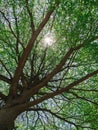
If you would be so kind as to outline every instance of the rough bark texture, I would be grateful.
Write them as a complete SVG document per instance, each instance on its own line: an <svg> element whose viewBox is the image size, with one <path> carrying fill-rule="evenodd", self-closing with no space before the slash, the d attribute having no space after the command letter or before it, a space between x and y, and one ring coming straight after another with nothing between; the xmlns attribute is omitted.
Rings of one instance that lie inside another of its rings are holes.
<svg viewBox="0 0 98 130"><path fill-rule="evenodd" d="M1 109L0 112L0 130L13 130L14 126L14 121L16 118L18 113L16 112L14 112L16 111L10 108L11 109L6 108L8 109Z"/></svg>

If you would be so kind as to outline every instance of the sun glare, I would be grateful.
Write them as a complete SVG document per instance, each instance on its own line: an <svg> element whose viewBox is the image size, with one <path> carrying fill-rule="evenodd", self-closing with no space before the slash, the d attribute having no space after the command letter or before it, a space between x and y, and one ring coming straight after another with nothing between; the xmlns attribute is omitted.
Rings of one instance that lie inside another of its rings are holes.
<svg viewBox="0 0 98 130"><path fill-rule="evenodd" d="M55 38L50 34L49 34L45 35L45 37L43 39L44 46L47 47L52 46L55 41Z"/></svg>
<svg viewBox="0 0 98 130"><path fill-rule="evenodd" d="M46 45L51 46L53 43L53 39L52 38L47 36L48 37L45 37L44 41Z"/></svg>

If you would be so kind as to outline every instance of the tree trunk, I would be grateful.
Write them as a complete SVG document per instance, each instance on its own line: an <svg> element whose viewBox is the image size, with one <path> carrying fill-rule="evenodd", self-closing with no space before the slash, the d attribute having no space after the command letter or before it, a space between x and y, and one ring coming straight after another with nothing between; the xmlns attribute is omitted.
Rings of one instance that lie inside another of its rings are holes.
<svg viewBox="0 0 98 130"><path fill-rule="evenodd" d="M15 109L11 108L8 108L4 109L4 108L0 110L0 130L13 130L14 126L14 121L18 115L18 114Z"/></svg>

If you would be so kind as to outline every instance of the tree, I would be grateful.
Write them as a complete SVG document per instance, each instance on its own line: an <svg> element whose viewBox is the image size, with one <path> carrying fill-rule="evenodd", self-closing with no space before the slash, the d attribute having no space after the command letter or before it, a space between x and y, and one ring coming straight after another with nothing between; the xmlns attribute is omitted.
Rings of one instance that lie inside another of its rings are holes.
<svg viewBox="0 0 98 130"><path fill-rule="evenodd" d="M64 129L66 127L72 130L78 129L80 130L85 128L90 129L96 129L98 127L96 118L98 114L97 110L98 108L98 96L97 92L98 80L97 82L98 76L98 53L97 55L98 47L98 21L97 0L87 0L89 1L81 0L64 0L21 0L7 0L5 1L1 0L0 3L1 4L0 11L0 78L0 122L0 130L10 130L15 129L14 120L15 122L16 118L24 112L27 112L29 118L33 117L32 121L33 123L32 128L37 129L39 125L41 129ZM31 117L29 113L34 113ZM48 126L50 122L51 126Z"/></svg>

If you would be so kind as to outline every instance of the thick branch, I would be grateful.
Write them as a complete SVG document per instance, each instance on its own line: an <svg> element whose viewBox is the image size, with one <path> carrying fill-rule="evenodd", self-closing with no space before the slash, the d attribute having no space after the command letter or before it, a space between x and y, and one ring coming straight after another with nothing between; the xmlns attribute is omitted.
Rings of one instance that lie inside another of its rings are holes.
<svg viewBox="0 0 98 130"><path fill-rule="evenodd" d="M80 49L85 45L89 43L87 42L91 42L97 39L98 39L98 36L94 37L90 39L85 40L82 45L81 43L80 45L70 49L66 54L59 64L55 67L57 68L54 68L52 72L49 74L43 79L42 80L39 84L34 87L27 92L24 92L25 97L23 98L27 97L30 97L31 96L37 92L38 92L38 90L42 88L45 84L51 80L53 76L57 74L61 69L64 65L68 59L72 54L74 51L78 51Z"/></svg>
<svg viewBox="0 0 98 130"><path fill-rule="evenodd" d="M80 45L75 48L71 48L66 54L59 64L55 67L57 68L52 69L54 70L43 79L42 80L41 82L29 90L28 91L24 91L23 96L24 96L23 99L24 100L29 97L30 97L39 91L39 89L40 89L48 82L52 79L52 77L58 73L64 65L73 52L74 51L76 51L80 49L83 45L82 43L81 45Z"/></svg>
<svg viewBox="0 0 98 130"><path fill-rule="evenodd" d="M64 88L61 89L48 94L34 101L20 105L19 109L23 111L24 109L24 111L30 107L38 104L44 101L45 100L50 99L48 98L53 98L53 97L61 94L65 92L67 92L73 87L81 83L91 77L97 74L98 74L98 70L97 70L93 72L88 74L85 76L76 81L75 81Z"/></svg>
<svg viewBox="0 0 98 130"><path fill-rule="evenodd" d="M43 20L36 31L35 32L31 37L27 45L27 46L24 51L20 59L17 67L15 72L13 82L11 86L10 93L10 94L15 96L16 95L17 87L18 82L23 69L25 65L27 59L31 51L35 41L39 34L42 30L44 26L45 26L48 21L50 17L53 12L53 10L52 10L48 12Z"/></svg>

